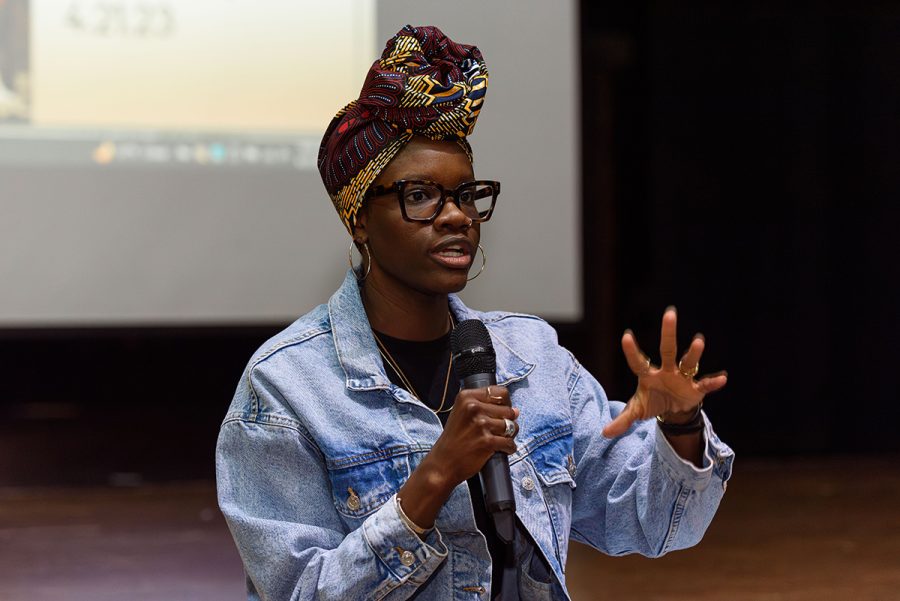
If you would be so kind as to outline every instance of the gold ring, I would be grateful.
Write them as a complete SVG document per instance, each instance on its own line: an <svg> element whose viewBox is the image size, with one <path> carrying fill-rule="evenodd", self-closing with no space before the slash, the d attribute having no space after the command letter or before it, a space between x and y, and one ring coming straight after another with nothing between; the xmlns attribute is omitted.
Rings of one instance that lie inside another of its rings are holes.
<svg viewBox="0 0 900 601"><path fill-rule="evenodd" d="M491 386L490 384L487 388L488 397L495 400L502 401L504 397L500 396L496 396L491 394Z"/></svg>
<svg viewBox="0 0 900 601"><path fill-rule="evenodd" d="M678 370L681 375L686 378L692 379L696 376L699 371L699 362L689 371L685 371L682 367L682 362L680 359L678 366Z"/></svg>

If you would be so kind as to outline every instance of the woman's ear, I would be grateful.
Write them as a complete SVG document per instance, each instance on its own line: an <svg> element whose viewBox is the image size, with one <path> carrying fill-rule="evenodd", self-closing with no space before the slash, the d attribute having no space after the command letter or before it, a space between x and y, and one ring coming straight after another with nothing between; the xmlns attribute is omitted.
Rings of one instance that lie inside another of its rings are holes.
<svg viewBox="0 0 900 601"><path fill-rule="evenodd" d="M368 217L365 205L360 208L356 215L354 223L351 229L351 235L357 244L362 244L367 242L368 238L366 227Z"/></svg>

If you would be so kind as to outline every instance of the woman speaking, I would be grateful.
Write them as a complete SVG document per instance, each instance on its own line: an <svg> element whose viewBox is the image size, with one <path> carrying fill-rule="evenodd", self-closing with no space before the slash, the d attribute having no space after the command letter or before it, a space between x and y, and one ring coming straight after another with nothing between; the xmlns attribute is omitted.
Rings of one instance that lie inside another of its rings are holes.
<svg viewBox="0 0 900 601"><path fill-rule="evenodd" d="M479 235L500 197L500 182L475 177L468 141L487 92L488 73L479 49L451 41L435 27L405 27L388 42L381 58L372 65L359 96L338 112L324 135L317 162L326 188L362 259L331 298L266 343L249 362L220 431L216 458L219 502L245 565L249 599L567 599L564 570L570 537L612 555L637 552L652 557L697 543L717 508L730 474L733 452L715 436L701 408L704 396L726 385L725 374L696 379L705 340L697 336L679 360L676 347L676 312L669 308L662 317L659 366L652 365L629 331L622 338L623 352L639 383L628 404L609 401L600 385L558 342L553 328L537 317L515 313L474 311L456 296L487 264ZM450 341L456 327L469 319L483 322L495 353L496 385L462 389ZM515 537L507 543L487 510L480 470L497 451L507 459L515 505Z"/></svg>

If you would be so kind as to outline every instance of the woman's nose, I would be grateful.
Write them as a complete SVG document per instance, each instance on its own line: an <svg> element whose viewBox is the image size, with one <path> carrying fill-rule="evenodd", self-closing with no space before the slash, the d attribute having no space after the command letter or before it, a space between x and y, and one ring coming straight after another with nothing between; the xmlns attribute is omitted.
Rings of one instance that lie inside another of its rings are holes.
<svg viewBox="0 0 900 601"><path fill-rule="evenodd" d="M466 229L471 226L473 221L462 211L455 201L454 197L448 196L440 212L435 220L435 227L444 227Z"/></svg>

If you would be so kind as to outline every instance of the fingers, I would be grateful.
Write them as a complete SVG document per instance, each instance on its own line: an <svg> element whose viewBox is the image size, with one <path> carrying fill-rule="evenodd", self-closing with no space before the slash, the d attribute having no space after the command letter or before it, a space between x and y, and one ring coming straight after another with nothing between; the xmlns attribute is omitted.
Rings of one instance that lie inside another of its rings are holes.
<svg viewBox="0 0 900 601"><path fill-rule="evenodd" d="M513 434L510 436L506 436L506 421L503 419L496 419L483 416L475 417L475 422L486 436L492 447L502 451L510 446L505 443L512 440L518 435L519 427L515 420L511 420L515 427ZM515 443L511 447L515 449Z"/></svg>
<svg viewBox="0 0 900 601"><path fill-rule="evenodd" d="M705 347L705 339L702 334L696 334L689 347L679 362L680 370L685 373L691 373L698 364Z"/></svg>
<svg viewBox="0 0 900 601"><path fill-rule="evenodd" d="M496 436L510 438L514 438L518 435L519 427L515 420L511 420L515 426L515 430L512 436L505 436L506 428L506 422L502 419L487 418L484 425L490 433Z"/></svg>
<svg viewBox="0 0 900 601"><path fill-rule="evenodd" d="M482 414L480 421L494 449L511 455L517 451L517 446L514 440L520 429L516 420L519 414L519 409L511 407L511 402L507 388L496 385L492 385L485 388L481 397L484 401L481 406ZM515 429L511 437L506 435L507 425L507 419L514 423Z"/></svg>
<svg viewBox="0 0 900 601"><path fill-rule="evenodd" d="M502 419L495 419L481 416L476 419L477 424L481 427L482 431L485 436L485 440L491 449L509 454L514 454L517 450L517 446L514 439L519 431L519 425L512 420L515 426L515 430L512 436L506 436L506 421Z"/></svg>
<svg viewBox="0 0 900 601"><path fill-rule="evenodd" d="M635 403L629 402L620 414L603 428L602 435L608 438L614 438L622 435L630 428L633 422L639 418Z"/></svg>
<svg viewBox="0 0 900 601"><path fill-rule="evenodd" d="M474 476L494 453L513 454L518 450L514 437L520 431L515 421L519 415L519 409L510 406L510 394L504 387L494 385L489 387L461 390L457 395L443 430L429 453L437 457L453 482L457 483ZM515 426L510 428L512 436L507 436L507 420L512 421Z"/></svg>
<svg viewBox="0 0 900 601"><path fill-rule="evenodd" d="M475 419L480 416L501 420L505 418L515 420L519 414L518 408L511 407L507 404L497 404L497 401L487 402L483 400L486 395L483 393L484 389L477 390L460 391L460 397L455 404L464 414L468 415L470 419ZM496 391L499 387L492 387Z"/></svg>
<svg viewBox="0 0 900 601"><path fill-rule="evenodd" d="M708 376L703 378L697 382L697 387L699 391L705 395L721 389L727 384L727 372L719 372L721 373Z"/></svg>
<svg viewBox="0 0 900 601"><path fill-rule="evenodd" d="M660 352L663 369L674 369L677 350L676 329L676 320L677 322L676 310L674 306L670 306L665 310L662 321L660 344Z"/></svg>
<svg viewBox="0 0 900 601"><path fill-rule="evenodd" d="M628 365L632 372L639 377L646 373L650 367L650 360L640 349L633 333L630 329L625 331L622 338L621 344Z"/></svg>
<svg viewBox="0 0 900 601"><path fill-rule="evenodd" d="M498 405L504 405L509 406L511 403L508 389L505 387L497 385L491 385L481 389L474 389L482 393L479 399L486 403Z"/></svg>
<svg viewBox="0 0 900 601"><path fill-rule="evenodd" d="M508 456L513 454L519 449L513 438L494 436L492 441L496 449L500 452L506 453Z"/></svg>

